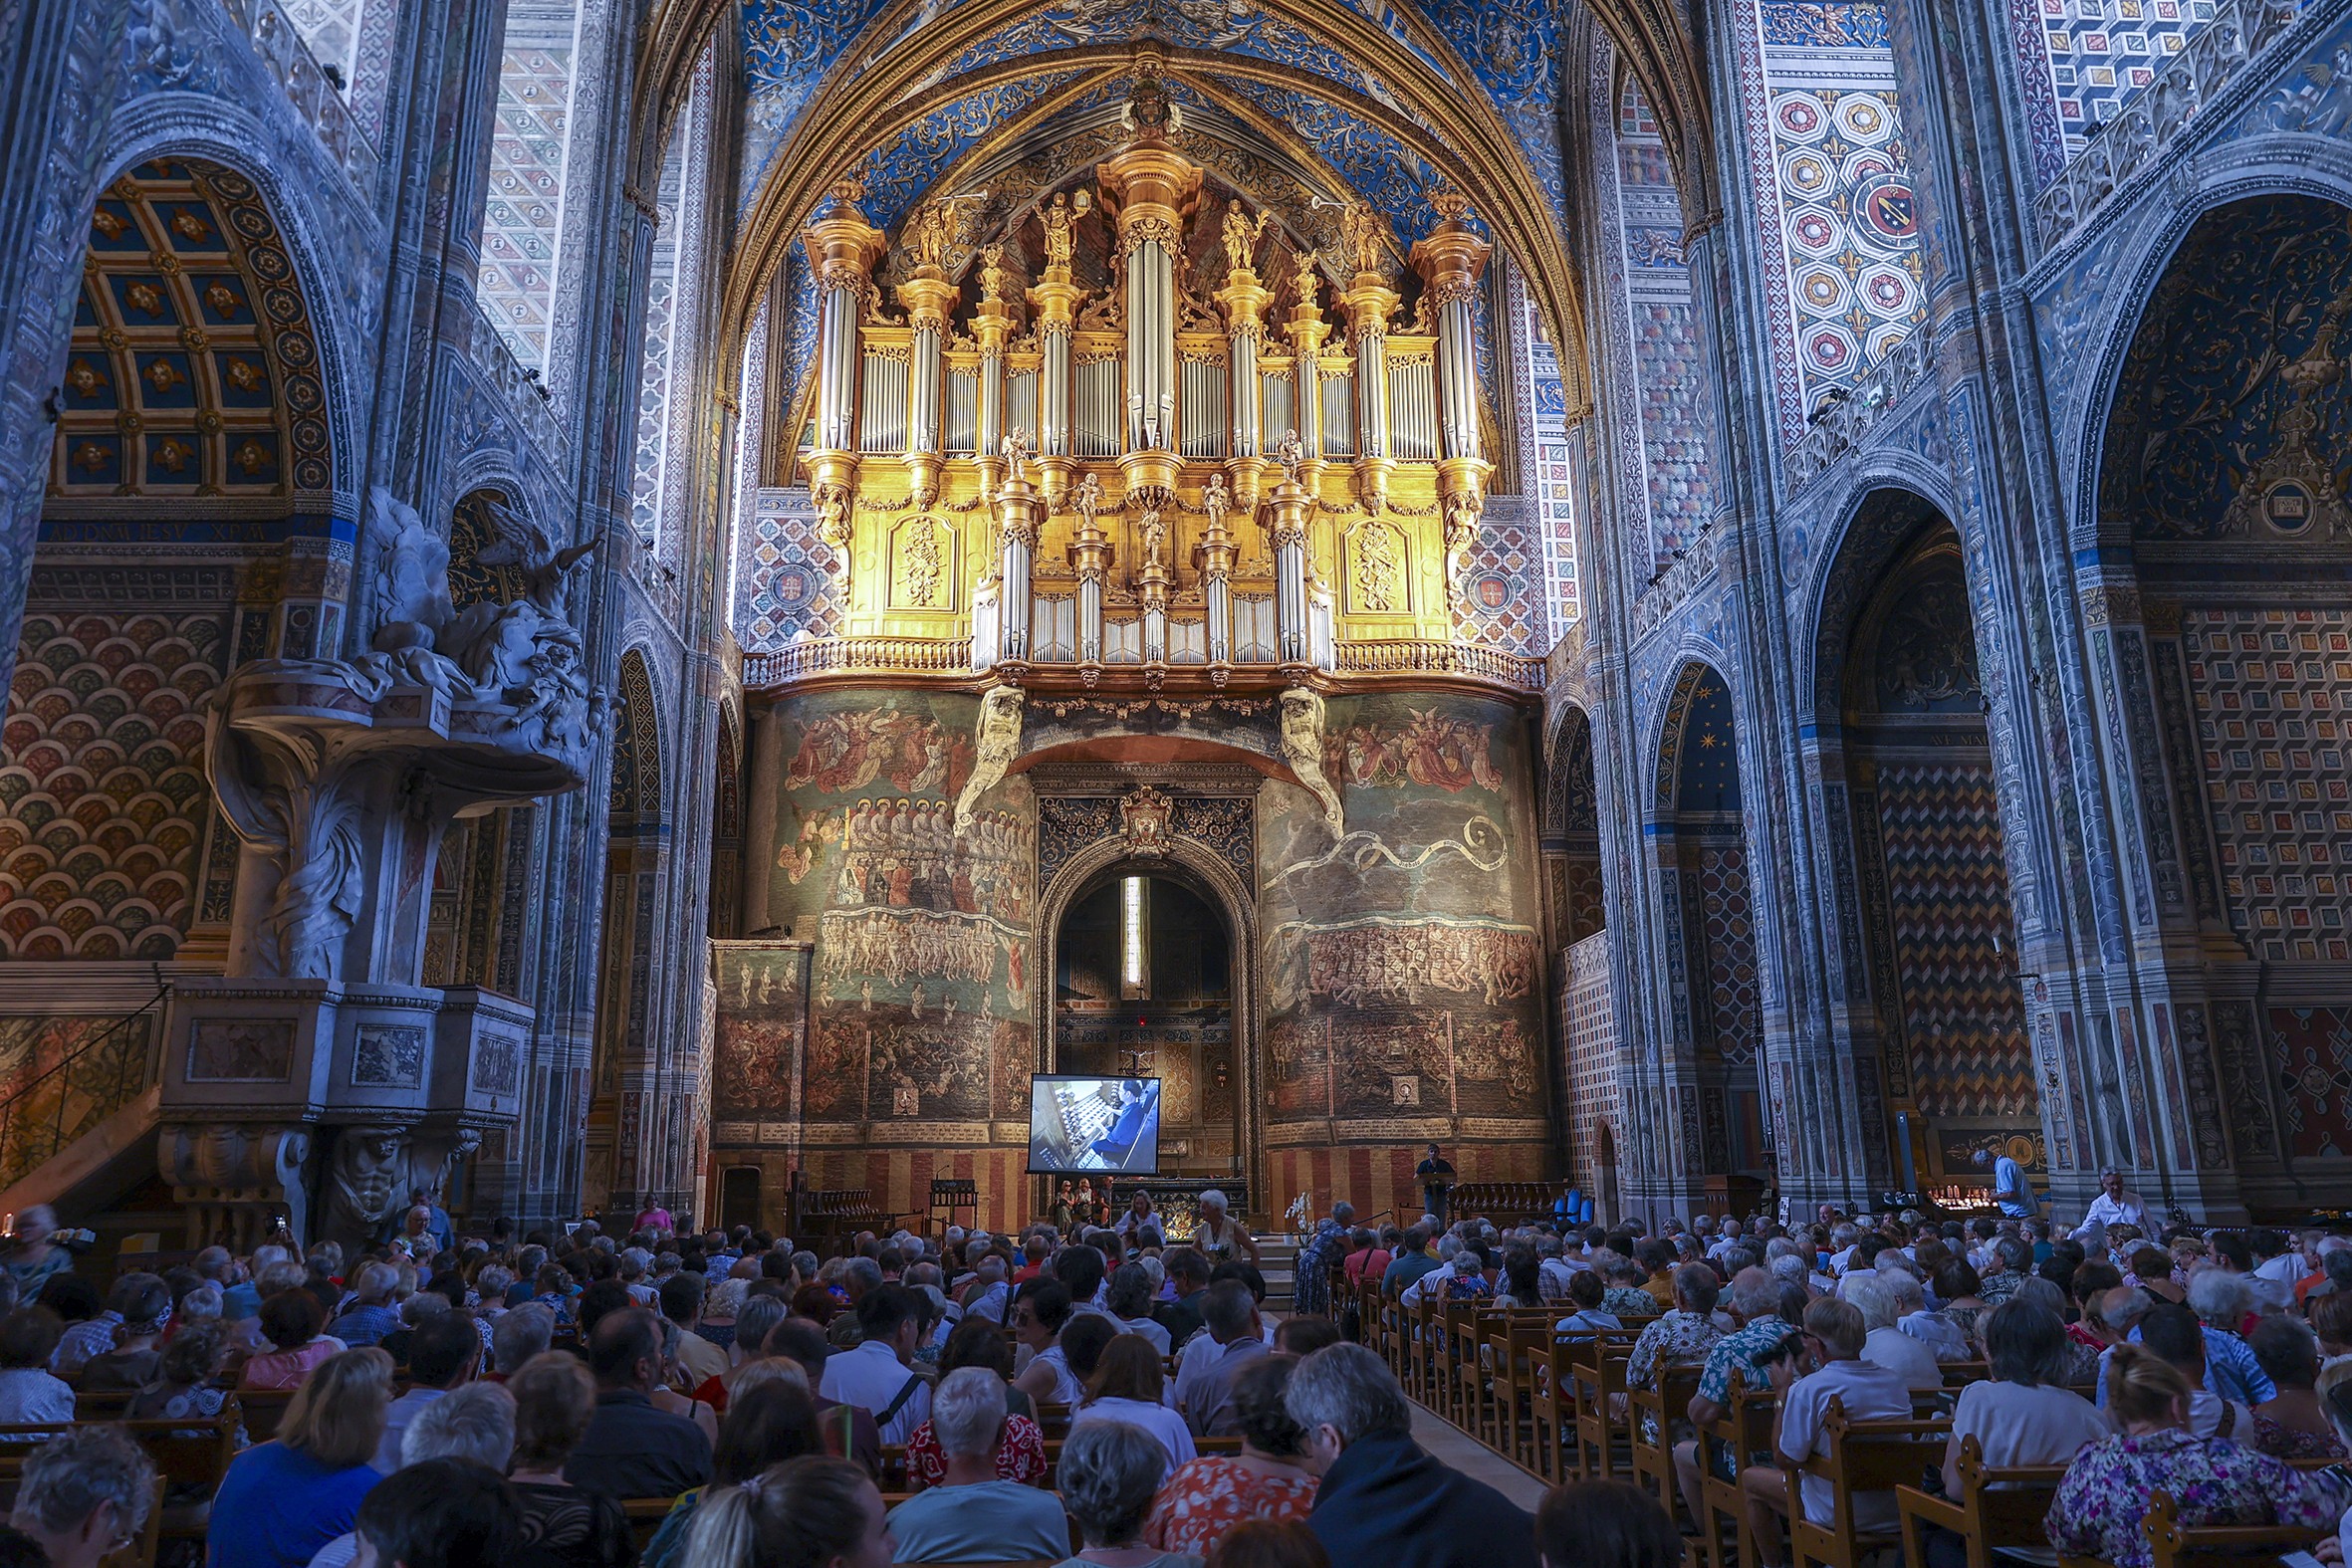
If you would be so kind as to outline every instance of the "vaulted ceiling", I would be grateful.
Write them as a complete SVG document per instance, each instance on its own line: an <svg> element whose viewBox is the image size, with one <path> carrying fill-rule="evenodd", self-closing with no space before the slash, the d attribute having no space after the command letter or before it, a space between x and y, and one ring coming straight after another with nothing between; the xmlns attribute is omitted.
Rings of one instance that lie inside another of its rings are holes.
<svg viewBox="0 0 2352 1568"><path fill-rule="evenodd" d="M737 339L807 217L832 180L862 175L869 219L891 230L923 199L977 190L1044 149L1081 144L1117 114L1141 53L1159 63L1195 136L1284 175L1312 204L1367 199L1390 217L1402 246L1435 225L1430 197L1449 186L1470 198L1475 218L1518 263L1563 346L1582 338L1566 246L1559 95L1568 80L1561 43L1575 0L741 0L740 59L745 93L736 253L726 301L731 339ZM1588 0L1658 110L1669 149L1699 145L1687 29L1678 0ZM656 15L644 67L649 92L692 51L681 42L714 22L723 0L666 0ZM1688 211L1713 206L1700 192Z"/></svg>

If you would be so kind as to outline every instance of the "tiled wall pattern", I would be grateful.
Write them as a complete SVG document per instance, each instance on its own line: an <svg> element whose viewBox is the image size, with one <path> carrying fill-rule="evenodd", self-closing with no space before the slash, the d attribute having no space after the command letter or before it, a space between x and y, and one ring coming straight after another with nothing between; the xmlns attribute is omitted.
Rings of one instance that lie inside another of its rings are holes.
<svg viewBox="0 0 2352 1568"><path fill-rule="evenodd" d="M1744 845L1734 841L1701 843L1695 851L1695 865L1690 874L1691 906L1701 912L1714 1046L1729 1065L1757 1062L1761 1053L1762 1021L1753 906Z"/></svg>
<svg viewBox="0 0 2352 1568"><path fill-rule="evenodd" d="M746 551L742 636L745 652L771 652L793 643L836 634L831 554L817 537L814 511L806 488L762 490L759 494Z"/></svg>
<svg viewBox="0 0 2352 1568"><path fill-rule="evenodd" d="M2152 87L2161 71L2214 18L2214 0L2031 0L2039 15L2044 57L2025 64L2045 70L2068 159L2127 104Z"/></svg>
<svg viewBox="0 0 2352 1568"><path fill-rule="evenodd" d="M2346 772L2347 727L2352 725L2352 609L2223 609L2185 610L2182 635L2196 707L2206 784L2233 923L2255 957L2269 962L2352 962L2346 912L2352 911L2352 775Z"/></svg>
<svg viewBox="0 0 2352 1568"><path fill-rule="evenodd" d="M1531 656L1539 656L1550 646L1541 580L1544 567L1538 530L1528 523L1527 497L1499 496L1489 498L1479 538L1462 577L1465 590L1457 607L1456 630L1465 639Z"/></svg>
<svg viewBox="0 0 2352 1568"><path fill-rule="evenodd" d="M1573 535L1576 499L1581 479L1575 448L1582 438L1567 427L1564 391L1555 347L1545 336L1541 320L1515 265L1499 258L1498 264L1510 267L1505 296L1513 330L1508 336L1521 429L1526 433L1523 454L1523 491L1533 511L1527 521L1539 543L1543 606L1547 619L1534 652L1546 651L1569 621L1580 614L1577 564Z"/></svg>
<svg viewBox="0 0 2352 1568"><path fill-rule="evenodd" d="M1601 931L1577 943L1563 954L1556 1004L1565 1057L1563 1077L1568 1096L1572 1161L1571 1178L1590 1191L1600 1178L1600 1128L1618 1123L1617 1064L1619 1042L1615 1030L1608 934Z"/></svg>
<svg viewBox="0 0 2352 1568"><path fill-rule="evenodd" d="M1764 255L1780 263L1766 285L1775 391L1783 436L1794 437L1828 396L1854 384L1925 319L1924 273L1909 159L1896 103L1896 71L1883 8L1870 0L1832 6L1803 0L1752 0L1740 37L1743 100Z"/></svg>
<svg viewBox="0 0 2352 1568"><path fill-rule="evenodd" d="M362 0L282 0L283 7L314 59L323 67L333 65L344 75L347 84L352 80Z"/></svg>
<svg viewBox="0 0 2352 1568"><path fill-rule="evenodd" d="M1684 220L1668 156L1650 107L1628 75L1617 106L1617 197L1635 375L1638 387L1655 559L1685 549L1705 520L1711 501L1701 352L1689 274L1682 247Z"/></svg>
<svg viewBox="0 0 2352 1568"><path fill-rule="evenodd" d="M649 545L657 536L670 419L668 395L677 293L686 136L674 132L663 164L657 204L657 227L650 261L643 357L641 367L632 492L632 521L639 540Z"/></svg>
<svg viewBox="0 0 2352 1568"><path fill-rule="evenodd" d="M2291 1154L2299 1158L2352 1158L2352 1007L2299 1008L2271 1008L2267 1013L2267 1033L2271 1041L2282 1089L2280 1107Z"/></svg>
<svg viewBox="0 0 2352 1568"><path fill-rule="evenodd" d="M556 0L510 0L494 128L478 290L482 304L523 367L545 371L565 167L575 46L576 7Z"/></svg>

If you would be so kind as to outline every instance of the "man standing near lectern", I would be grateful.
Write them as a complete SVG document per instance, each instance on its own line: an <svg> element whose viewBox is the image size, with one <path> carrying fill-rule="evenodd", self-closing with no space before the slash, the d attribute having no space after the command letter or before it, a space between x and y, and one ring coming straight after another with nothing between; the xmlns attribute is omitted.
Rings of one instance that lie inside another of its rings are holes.
<svg viewBox="0 0 2352 1568"><path fill-rule="evenodd" d="M1425 1212L1443 1223L1447 1221L1447 1204L1456 1169L1442 1156L1439 1144L1432 1142L1427 1147L1427 1157L1417 1166L1415 1175L1422 1185Z"/></svg>

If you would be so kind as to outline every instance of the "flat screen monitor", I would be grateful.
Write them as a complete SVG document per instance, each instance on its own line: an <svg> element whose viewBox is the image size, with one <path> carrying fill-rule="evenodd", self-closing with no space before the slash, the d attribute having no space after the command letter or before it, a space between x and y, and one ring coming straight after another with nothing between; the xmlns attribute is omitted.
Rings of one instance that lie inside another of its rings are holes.
<svg viewBox="0 0 2352 1568"><path fill-rule="evenodd" d="M1081 1075L1034 1075L1033 1080L1029 1166L1030 1173L1090 1173L1157 1174L1161 1083L1159 1079Z"/></svg>

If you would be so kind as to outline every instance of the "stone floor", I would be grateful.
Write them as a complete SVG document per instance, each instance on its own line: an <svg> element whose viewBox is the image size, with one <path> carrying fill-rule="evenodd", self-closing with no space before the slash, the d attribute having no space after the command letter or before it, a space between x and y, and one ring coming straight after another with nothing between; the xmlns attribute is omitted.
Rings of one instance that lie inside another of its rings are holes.
<svg viewBox="0 0 2352 1568"><path fill-rule="evenodd" d="M1442 1417L1416 1402L1414 1406L1413 1437L1434 1456L1453 1467L1500 1490L1513 1503L1531 1512L1544 1493L1544 1484L1529 1471L1508 1460Z"/></svg>

